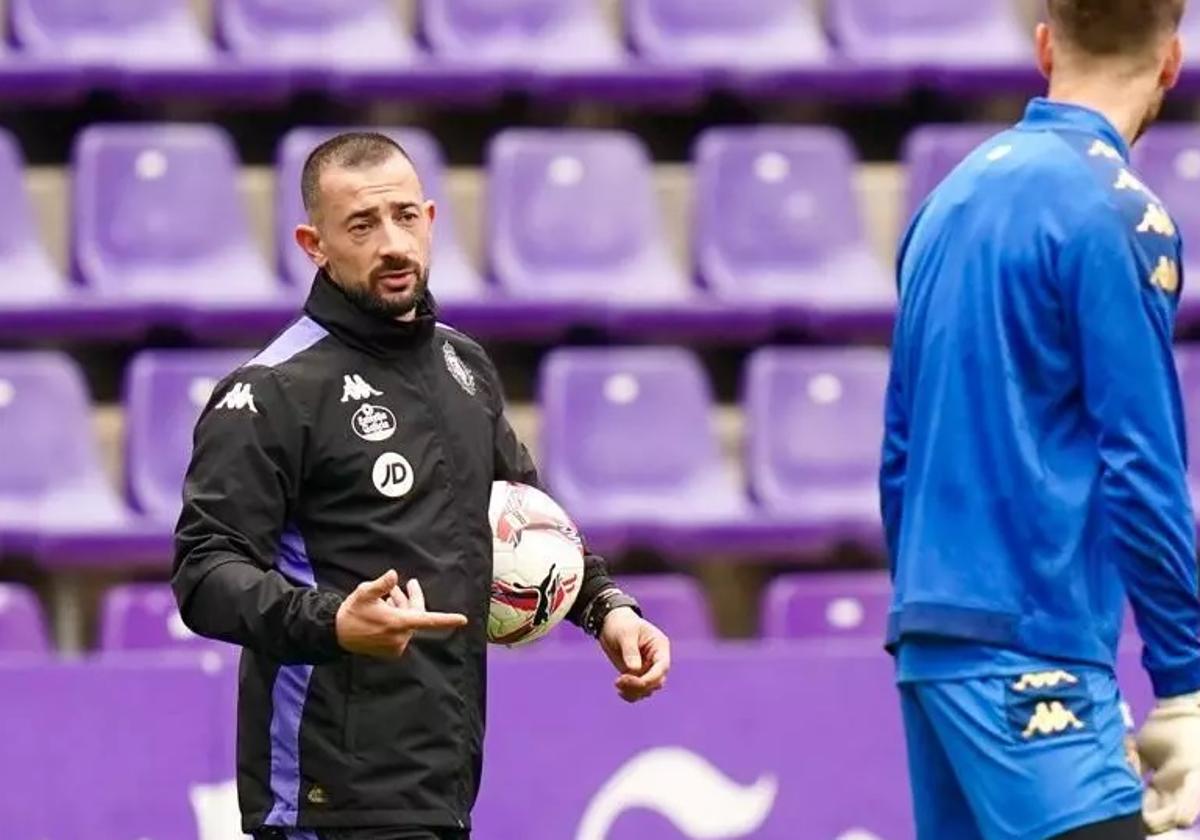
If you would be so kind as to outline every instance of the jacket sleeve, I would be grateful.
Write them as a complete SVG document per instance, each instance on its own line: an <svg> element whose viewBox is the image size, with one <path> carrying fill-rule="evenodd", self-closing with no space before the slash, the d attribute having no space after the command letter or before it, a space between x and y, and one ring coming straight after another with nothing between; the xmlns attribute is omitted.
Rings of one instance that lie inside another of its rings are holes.
<svg viewBox="0 0 1200 840"><path fill-rule="evenodd" d="M183 506L176 529L172 584L185 625L200 635L236 644L283 662L317 664L337 658L343 653L336 640L335 617L342 598L335 593L317 590L299 532L284 533L298 490L304 426L275 371L262 367L240 369L218 386L195 429L193 453L183 488ZM290 580L279 568L289 568Z"/></svg>
<svg viewBox="0 0 1200 840"><path fill-rule="evenodd" d="M1084 403L1097 437L1101 463L1101 510L1110 552L1121 574L1144 645L1143 662L1159 698L1200 690L1200 599L1198 595L1193 512L1186 477L1186 441L1179 385L1171 344L1178 295L1151 284L1151 274L1161 263L1144 266L1135 250L1133 227L1107 206L1087 214L1087 223L1064 243L1059 257L1069 320L1073 322Z"/></svg>
<svg viewBox="0 0 1200 840"><path fill-rule="evenodd" d="M521 442L505 416L503 392L495 369L489 363L488 368L496 415L494 440L495 480L521 483L544 490L535 464L525 445ZM580 627L588 605L601 593L615 586L601 557L587 550L585 537L585 561L584 578L579 593L567 619Z"/></svg>

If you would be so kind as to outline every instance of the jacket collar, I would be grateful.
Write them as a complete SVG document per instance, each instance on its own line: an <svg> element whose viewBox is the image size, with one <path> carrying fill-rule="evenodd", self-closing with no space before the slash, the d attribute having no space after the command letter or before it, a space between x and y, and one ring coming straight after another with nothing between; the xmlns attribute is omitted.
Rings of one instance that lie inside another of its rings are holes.
<svg viewBox="0 0 1200 840"><path fill-rule="evenodd" d="M1040 97L1031 100L1018 127L1038 130L1069 131L1084 133L1102 140L1117 150L1125 162L1129 163L1130 153L1128 143L1108 119L1098 111L1079 105L1060 102Z"/></svg>
<svg viewBox="0 0 1200 840"><path fill-rule="evenodd" d="M322 270L317 273L304 308L306 314L344 343L378 357L393 357L428 343L434 335L436 324L436 305L430 293L418 304L417 317L412 321L399 321L382 317L361 308Z"/></svg>

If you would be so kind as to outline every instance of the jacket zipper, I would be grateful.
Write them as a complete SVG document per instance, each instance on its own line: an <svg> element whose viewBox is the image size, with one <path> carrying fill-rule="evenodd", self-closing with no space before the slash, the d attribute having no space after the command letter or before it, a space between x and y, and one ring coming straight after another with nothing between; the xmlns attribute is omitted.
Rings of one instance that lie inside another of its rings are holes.
<svg viewBox="0 0 1200 840"><path fill-rule="evenodd" d="M419 383L426 402L435 418L434 436L442 450L446 472L444 480L453 500L458 494L454 479L457 471L453 450L442 431L447 425L447 419L437 398L436 385L429 380L431 358L434 354L433 342L423 348L424 363L417 366ZM467 798L465 776L468 764L468 740L466 736L468 708L464 681L467 677L467 668L461 668L458 685L458 700L460 708L459 725L459 742L462 746L460 754L461 758L458 782L459 786L459 802L464 808ZM455 525L452 536L462 565L467 563L466 548L459 535L466 530L457 513L458 505L450 505L454 511ZM463 819L456 815L456 820L460 828L465 826Z"/></svg>

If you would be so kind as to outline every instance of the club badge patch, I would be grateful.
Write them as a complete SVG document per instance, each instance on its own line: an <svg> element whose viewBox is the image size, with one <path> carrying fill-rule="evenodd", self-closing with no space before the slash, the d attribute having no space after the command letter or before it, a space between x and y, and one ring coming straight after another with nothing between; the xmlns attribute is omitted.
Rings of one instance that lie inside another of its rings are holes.
<svg viewBox="0 0 1200 840"><path fill-rule="evenodd" d="M397 423L394 413L386 407L364 403L355 412L352 418L352 426L355 433L364 440L371 442L379 442L389 439L396 431Z"/></svg>
<svg viewBox="0 0 1200 840"><path fill-rule="evenodd" d="M470 369L464 364L451 343L447 340L443 345L443 355L448 370L463 389L471 396L475 396L477 392L477 384L474 376Z"/></svg>

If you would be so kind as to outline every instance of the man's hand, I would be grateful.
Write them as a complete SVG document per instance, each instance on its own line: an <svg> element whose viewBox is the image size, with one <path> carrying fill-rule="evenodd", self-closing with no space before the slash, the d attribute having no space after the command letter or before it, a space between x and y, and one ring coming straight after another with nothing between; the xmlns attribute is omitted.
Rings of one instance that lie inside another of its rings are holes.
<svg viewBox="0 0 1200 840"><path fill-rule="evenodd" d="M632 703L647 698L664 686L670 665L670 641L662 631L629 608L617 608L606 616L599 638L602 649L621 673L614 684L623 700Z"/></svg>
<svg viewBox="0 0 1200 840"><path fill-rule="evenodd" d="M1143 817L1147 830L1153 835L1174 829L1191 827L1200 815L1200 693L1160 700L1145 722L1138 736L1138 747L1144 767L1151 775L1144 797Z"/></svg>
<svg viewBox="0 0 1200 840"><path fill-rule="evenodd" d="M385 658L402 656L416 630L455 629L467 625L467 618L463 615L426 611L423 591L415 579L408 581L406 593L398 587L398 574L390 570L378 579L362 583L343 601L336 615L336 632L339 645L347 652Z"/></svg>

